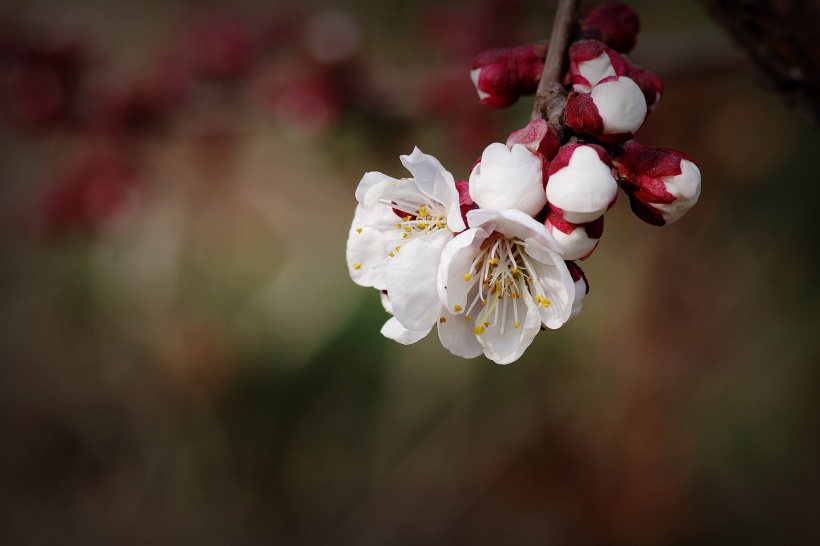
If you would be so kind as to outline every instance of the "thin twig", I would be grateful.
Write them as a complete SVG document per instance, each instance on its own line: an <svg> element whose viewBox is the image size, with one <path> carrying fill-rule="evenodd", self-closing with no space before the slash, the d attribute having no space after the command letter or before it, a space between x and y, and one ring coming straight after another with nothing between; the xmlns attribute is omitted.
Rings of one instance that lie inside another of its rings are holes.
<svg viewBox="0 0 820 546"><path fill-rule="evenodd" d="M562 117L566 104L566 94L561 81L563 74L565 61L570 40L575 33L578 24L580 11L580 0L560 0L557 9L544 67L535 98L531 119L545 118L552 124L557 125Z"/></svg>

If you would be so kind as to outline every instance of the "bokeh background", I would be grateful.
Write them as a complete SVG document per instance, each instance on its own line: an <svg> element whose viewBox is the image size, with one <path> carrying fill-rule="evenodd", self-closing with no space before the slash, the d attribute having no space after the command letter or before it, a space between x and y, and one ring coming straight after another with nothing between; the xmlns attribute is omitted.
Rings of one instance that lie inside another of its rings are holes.
<svg viewBox="0 0 820 546"><path fill-rule="evenodd" d="M667 94L637 137L643 143L682 149L698 159L703 175L702 201L676 225L656 229L634 218L623 196L610 212L600 248L583 266L592 287L580 318L556 332L542 333L520 361L509 366L452 357L433 336L407 348L384 339L377 332L386 318L376 292L358 287L347 276L343 253L357 184L365 170L403 176L398 157L417 145L464 179L482 149L528 121L530 99L502 112L479 106L467 74L471 57L486 47L516 45L548 37L555 3L525 0L468 2L138 2L7 0L0 5L1 154L0 235L0 544L223 544L354 545L820 544L820 239L816 226L820 189L817 133L755 80L754 70L695 2L633 1L644 27L632 59L662 76Z"/></svg>

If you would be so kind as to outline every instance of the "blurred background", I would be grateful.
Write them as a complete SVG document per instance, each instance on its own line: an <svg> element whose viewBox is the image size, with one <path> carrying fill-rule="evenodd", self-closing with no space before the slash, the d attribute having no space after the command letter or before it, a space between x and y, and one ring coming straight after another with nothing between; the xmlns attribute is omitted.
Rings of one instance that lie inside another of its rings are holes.
<svg viewBox="0 0 820 546"><path fill-rule="evenodd" d="M555 3L526 0L465 2L126 2L33 0L0 4L0 157L0 238L0 544L248 544L331 545L478 544L820 544L820 286L820 236L813 230L820 193L817 174L818 134L775 95L765 92L728 38L694 2L633 1L643 29L631 58L662 76L667 93L636 139L646 144L682 149L699 160L704 185L700 203L676 225L658 229L634 218L623 195L609 215L601 246L583 266L592 287L580 318L559 331L541 334L519 362L503 368L485 359L460 360L443 349L434 335L408 348L383 339L378 332L386 317L376 292L353 285L346 272L344 249L355 201L352 193L365 170L405 176L397 157L418 146L463 179L485 146L527 123L532 105L527 97L508 111L492 111L478 104L468 73L471 56L488 47L517 45L548 37Z"/></svg>

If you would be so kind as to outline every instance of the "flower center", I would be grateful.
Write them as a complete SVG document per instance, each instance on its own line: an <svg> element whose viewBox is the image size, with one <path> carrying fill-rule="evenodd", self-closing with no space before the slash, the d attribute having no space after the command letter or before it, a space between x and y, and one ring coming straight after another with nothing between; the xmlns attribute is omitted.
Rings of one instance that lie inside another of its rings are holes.
<svg viewBox="0 0 820 546"><path fill-rule="evenodd" d="M473 261L469 269L463 276L464 282L475 282L479 285L475 296L465 312L465 320L469 323L472 319L471 313L480 305L474 333L480 335L488 328L500 322L503 331L507 316L507 301L513 301L512 310L515 328L520 328L517 305L514 300L520 299L524 290L530 290L537 304L547 308L551 303L544 295L545 291L539 280L536 272L531 263L531 259L524 250L524 242L515 238L505 238L494 234L483 243L480 252Z"/></svg>
<svg viewBox="0 0 820 546"><path fill-rule="evenodd" d="M405 242L414 238L431 234L447 227L446 220L446 213L443 207L437 203L415 203L408 200L399 199L391 201L382 200L383 204L391 207L396 214L400 221L396 223L395 228L403 232L402 237ZM394 252L398 252L401 247L403 243L388 252L388 256L393 257Z"/></svg>

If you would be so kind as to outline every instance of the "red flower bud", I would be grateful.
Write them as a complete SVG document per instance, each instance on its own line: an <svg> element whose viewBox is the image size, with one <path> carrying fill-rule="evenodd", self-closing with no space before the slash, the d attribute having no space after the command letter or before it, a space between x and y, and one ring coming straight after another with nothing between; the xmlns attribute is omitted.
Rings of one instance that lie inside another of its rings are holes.
<svg viewBox="0 0 820 546"><path fill-rule="evenodd" d="M473 60L470 74L482 104L493 107L500 108L509 106L516 102L520 96L535 93L542 71L547 48L540 44L531 44L519 47L487 50L477 55Z"/></svg>

